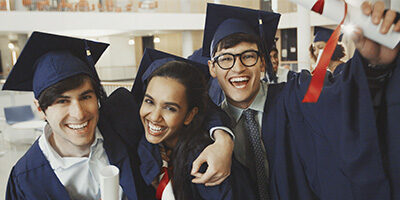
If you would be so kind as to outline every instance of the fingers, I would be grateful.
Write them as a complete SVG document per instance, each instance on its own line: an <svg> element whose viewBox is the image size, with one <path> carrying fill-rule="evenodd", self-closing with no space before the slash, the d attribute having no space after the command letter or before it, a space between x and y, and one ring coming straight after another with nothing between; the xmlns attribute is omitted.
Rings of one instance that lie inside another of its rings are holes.
<svg viewBox="0 0 400 200"><path fill-rule="evenodd" d="M371 2L366 1L362 3L361 7L363 14L364 14L368 16L370 15L372 11L372 7L370 3Z"/></svg>
<svg viewBox="0 0 400 200"><path fill-rule="evenodd" d="M385 15L384 18L383 22L382 23L380 28L380 32L383 34L386 34L389 30L393 23L396 17L396 12L392 10L388 10Z"/></svg>
<svg viewBox="0 0 400 200"><path fill-rule="evenodd" d="M398 20L393 29L394 31L399 32L400 32L400 20ZM395 16L399 18L400 16L400 14L398 13L395 14L398 16Z"/></svg>
<svg viewBox="0 0 400 200"><path fill-rule="evenodd" d="M195 176L196 173L200 173L198 172L202 164L206 162L205 156L204 158L201 154L200 154L198 158L193 162L192 166L191 175Z"/></svg>
<svg viewBox="0 0 400 200"><path fill-rule="evenodd" d="M197 177L193 179L192 180L193 183L201 184L205 184L209 182L210 179L211 181L211 179L216 173L217 172L213 169L209 167L208 167L206 171L201 177Z"/></svg>
<svg viewBox="0 0 400 200"><path fill-rule="evenodd" d="M353 40L356 45L362 41L363 41L364 38L363 33L361 28L357 27L355 29L350 36L352 40Z"/></svg>
<svg viewBox="0 0 400 200"><path fill-rule="evenodd" d="M373 24L378 25L380 22L383 16L383 15L385 8L385 7L383 2L378 2L374 4L372 9L372 13L371 15Z"/></svg>
<svg viewBox="0 0 400 200"><path fill-rule="evenodd" d="M230 174L224 175L220 174L222 175L217 175L213 177L213 178L209 180L209 182L204 185L206 186L215 186L221 184L229 175Z"/></svg>

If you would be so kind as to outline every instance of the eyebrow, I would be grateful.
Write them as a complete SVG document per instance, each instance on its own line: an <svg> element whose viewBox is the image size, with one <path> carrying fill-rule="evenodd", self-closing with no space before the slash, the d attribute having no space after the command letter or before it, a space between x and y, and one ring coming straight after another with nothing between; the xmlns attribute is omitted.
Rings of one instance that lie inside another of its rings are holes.
<svg viewBox="0 0 400 200"><path fill-rule="evenodd" d="M179 109L181 108L177 103L171 102L166 102L163 104L175 106ZM153 100L155 99L151 96L152 95L146 94L144 95L144 96L149 98Z"/></svg>
<svg viewBox="0 0 400 200"><path fill-rule="evenodd" d="M89 89L85 91L80 94L79 96L83 96L89 94L90 93L94 93L94 90L93 89ZM64 98L68 99L72 97L68 96L60 95L56 98Z"/></svg>

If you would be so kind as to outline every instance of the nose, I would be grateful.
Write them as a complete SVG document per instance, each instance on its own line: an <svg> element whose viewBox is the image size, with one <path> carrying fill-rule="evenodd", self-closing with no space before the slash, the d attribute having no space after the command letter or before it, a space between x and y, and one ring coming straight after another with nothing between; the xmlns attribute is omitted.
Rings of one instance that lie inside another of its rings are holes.
<svg viewBox="0 0 400 200"><path fill-rule="evenodd" d="M230 69L233 71L237 73L239 73L243 72L246 68L242 63L239 56L235 56L235 61L234 66Z"/></svg>
<svg viewBox="0 0 400 200"><path fill-rule="evenodd" d="M153 122L157 122L161 121L161 109L159 108L155 108L151 110L149 114L149 120L151 120Z"/></svg>
<svg viewBox="0 0 400 200"><path fill-rule="evenodd" d="M80 120L84 118L85 114L84 108L82 104L81 106L81 102L77 101L72 101L72 102L69 109L69 114L70 116L76 118L74 119Z"/></svg>

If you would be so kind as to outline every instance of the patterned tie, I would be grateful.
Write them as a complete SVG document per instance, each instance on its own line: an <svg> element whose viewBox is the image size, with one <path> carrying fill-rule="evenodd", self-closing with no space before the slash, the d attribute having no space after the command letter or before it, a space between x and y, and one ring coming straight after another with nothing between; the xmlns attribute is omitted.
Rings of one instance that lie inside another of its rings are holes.
<svg viewBox="0 0 400 200"><path fill-rule="evenodd" d="M270 199L268 193L268 179L264 164L266 159L266 155L263 151L261 139L261 135L259 130L259 126L255 119L256 111L254 110L248 109L242 112L245 119L245 127L248 133L248 137L250 142L251 149L255 159L255 163L257 179L258 191L260 200L266 200Z"/></svg>

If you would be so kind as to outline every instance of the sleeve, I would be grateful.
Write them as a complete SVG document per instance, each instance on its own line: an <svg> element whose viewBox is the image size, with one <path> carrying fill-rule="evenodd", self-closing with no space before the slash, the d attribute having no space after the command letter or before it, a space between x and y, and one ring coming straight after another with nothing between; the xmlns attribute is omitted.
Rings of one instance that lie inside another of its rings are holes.
<svg viewBox="0 0 400 200"><path fill-rule="evenodd" d="M294 76L288 83L282 93L278 103L269 114L267 120L267 127L271 127L271 131L264 137L271 166L271 186L274 199L387 199L390 194L390 187L383 167L379 144L380 139L375 124L375 118L366 76L364 71L365 63L357 51L354 57L347 62L343 72L331 81L326 83L317 103L301 103L308 88L311 77L309 73L303 72Z"/></svg>
<svg viewBox="0 0 400 200"><path fill-rule="evenodd" d="M233 199L233 193L231 183L231 179L229 176L228 178L224 180L221 184L214 186L206 186L203 184L198 184L192 183L191 182L192 186L193 195L196 196L201 197L198 199L217 200L229 200ZM205 172L207 165L203 164L200 169L199 171L203 173Z"/></svg>
<svg viewBox="0 0 400 200"><path fill-rule="evenodd" d="M223 127L222 130L226 131L234 138L233 132L231 131L233 126L231 121L229 117L221 108L214 104L210 98L208 98L208 104L207 102L208 107L206 115L205 123L204 124L204 128L210 132L210 136L213 140L213 131L218 128L216 127Z"/></svg>
<svg viewBox="0 0 400 200"><path fill-rule="evenodd" d="M13 168L10 175L7 185L6 194L6 200L21 200L25 199L23 196L21 189L20 189L17 181L15 177L14 175L13 177L14 172L14 168Z"/></svg>

